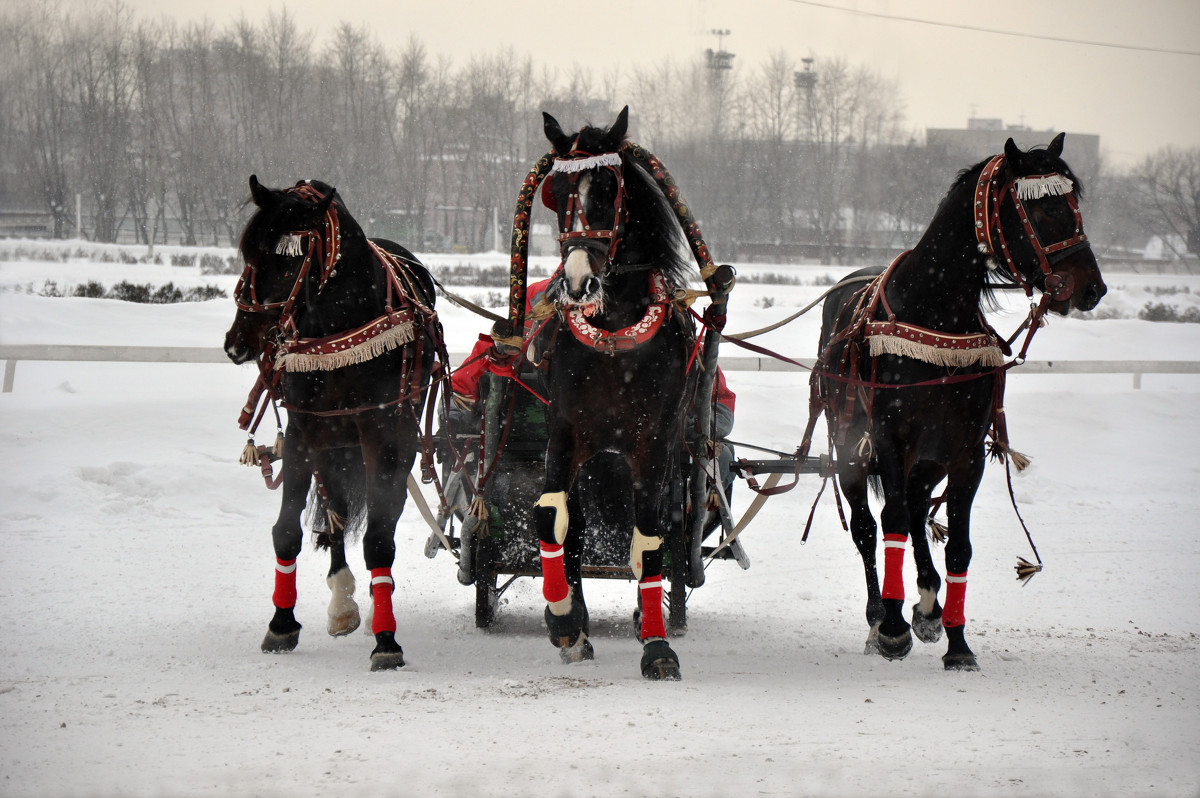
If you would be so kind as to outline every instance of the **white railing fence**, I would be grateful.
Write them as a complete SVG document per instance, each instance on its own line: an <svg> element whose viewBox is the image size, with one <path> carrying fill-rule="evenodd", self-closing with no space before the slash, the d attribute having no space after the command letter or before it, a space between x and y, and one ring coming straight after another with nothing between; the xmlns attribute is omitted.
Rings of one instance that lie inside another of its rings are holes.
<svg viewBox="0 0 1200 798"><path fill-rule="evenodd" d="M215 347L102 346L80 345L0 345L0 359L4 360L3 393L11 392L15 378L16 366L19 361L88 361L111 362L206 363L229 362L223 350ZM1200 374L1200 361L1176 360L1050 360L1034 361L1030 360L1018 367L1019 374L1131 374L1133 379L1133 388L1140 389L1142 375L1158 373L1179 374ZM726 371L757 371L762 372L803 371L799 366L766 357L720 357L721 367ZM466 353L451 353L451 361L457 363L465 359ZM798 360L810 368L813 363L811 358Z"/></svg>

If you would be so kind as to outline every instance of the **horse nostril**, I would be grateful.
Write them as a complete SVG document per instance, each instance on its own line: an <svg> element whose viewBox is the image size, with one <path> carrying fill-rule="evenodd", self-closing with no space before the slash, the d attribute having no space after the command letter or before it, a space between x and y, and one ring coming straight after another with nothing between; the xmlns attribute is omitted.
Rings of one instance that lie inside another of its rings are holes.
<svg viewBox="0 0 1200 798"><path fill-rule="evenodd" d="M583 295L587 296L596 293L601 289L600 280L594 275L590 275L583 281L582 288Z"/></svg>

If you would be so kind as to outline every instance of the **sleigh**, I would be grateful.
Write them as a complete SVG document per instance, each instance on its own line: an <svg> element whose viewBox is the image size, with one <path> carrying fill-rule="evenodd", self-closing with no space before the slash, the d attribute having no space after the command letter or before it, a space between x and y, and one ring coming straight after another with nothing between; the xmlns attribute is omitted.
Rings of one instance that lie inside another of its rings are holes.
<svg viewBox="0 0 1200 798"><path fill-rule="evenodd" d="M450 511L438 515L441 532L430 535L425 554L431 558L447 548L457 557L459 582L475 588L475 622L482 629L494 623L500 597L519 577L542 577L533 509L543 487L548 434L546 407L538 395L542 375L531 367L512 377L490 373L481 380L480 405L482 417L479 432L458 433L444 443L443 451L457 450L452 462L443 462L444 491ZM666 532L663 576L670 582L665 594L670 628L678 634L687 628L686 606L689 590L704 583L704 570L712 560L734 561L745 570L751 563L734 531L734 522L726 500L691 450L704 444L695 436L679 447L660 510ZM629 505L604 489L617 469L628 468L614 456L599 455L583 467L572 501L572 516L584 519L582 546L568 556L579 556L583 579L635 580L630 565Z"/></svg>

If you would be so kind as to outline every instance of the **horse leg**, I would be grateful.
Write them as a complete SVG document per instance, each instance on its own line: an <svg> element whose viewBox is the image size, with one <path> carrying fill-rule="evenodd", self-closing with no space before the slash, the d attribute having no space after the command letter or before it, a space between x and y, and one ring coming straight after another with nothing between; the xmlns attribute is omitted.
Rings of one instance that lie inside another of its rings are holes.
<svg viewBox="0 0 1200 798"><path fill-rule="evenodd" d="M877 637L884 615L876 564L877 526L868 504L868 488L866 467L839 463L838 482L851 511L850 525L852 538L863 562L867 594L866 619L870 629L864 652L869 654L878 652Z"/></svg>
<svg viewBox="0 0 1200 798"><path fill-rule="evenodd" d="M941 579L933 563L926 528L926 520L929 510L933 488L945 475L944 469L930 461L922 461L913 466L908 479L908 504L910 515L910 532L916 568L919 599L912 607L912 629L918 639L926 643L936 642L942 635L942 608L937 598L941 585Z"/></svg>
<svg viewBox="0 0 1200 798"><path fill-rule="evenodd" d="M298 442L299 435L290 433L285 437L285 448L282 463L283 479L280 511L272 530L272 536L276 559L275 570L275 584L272 599L276 609L260 648L265 653L278 653L292 651L297 647L301 624L295 619L294 610L297 598L296 581L296 565L303 541L301 516L306 503L311 477L310 467L303 446Z"/></svg>
<svg viewBox="0 0 1200 798"><path fill-rule="evenodd" d="M326 581L331 593L331 599L328 608L327 632L332 636L345 636L356 630L361 625L361 615L358 605L354 599L356 581L346 559L344 535L338 534L330 542L331 563Z"/></svg>
<svg viewBox="0 0 1200 798"><path fill-rule="evenodd" d="M392 571L395 555L395 529L407 497L405 478L412 466L415 455L416 433L412 435L413 442L402 447L396 435L403 421L370 424L367 418L358 423L367 478L367 524L363 539L364 562L371 575L371 590L373 603L372 630L377 644L371 654L371 671L398 669L404 666L403 650L395 640L396 624L392 603L394 588Z"/></svg>
<svg viewBox="0 0 1200 798"><path fill-rule="evenodd" d="M355 485L362 486L363 466L360 450L354 449L327 450L319 460L321 464L318 470L324 479L330 504L321 508L329 513L326 519L327 530L319 540L319 545L325 545L330 551L330 566L326 581L331 593L327 614L327 631L332 636L345 636L356 630L361 624L360 610L354 598L356 580L349 568L345 553L345 527L351 513L349 496Z"/></svg>
<svg viewBox="0 0 1200 798"><path fill-rule="evenodd" d="M645 678L655 680L679 680L681 676L678 656L668 644L663 612L662 572L664 555L662 530L661 497L666 484L667 462L665 452L667 447L651 445L649 461L634 471L634 527L632 532L630 565L638 585L641 609L639 638L644 646L640 669Z"/></svg>
<svg viewBox="0 0 1200 798"><path fill-rule="evenodd" d="M946 631L948 647L942 661L946 670L978 670L979 666L974 654L965 641L965 598L967 573L972 553L970 538L970 510L985 467L985 456L981 445L970 463L958 475L952 472L947 490L947 540L945 553L946 577L946 598L942 621Z"/></svg>
<svg viewBox="0 0 1200 798"><path fill-rule="evenodd" d="M593 652L587 640L588 614L583 601L573 601L575 592L567 581L565 557L568 533L572 530L567 492L570 484L572 452L570 433L565 424L554 422L551 426L546 457L546 476L544 489L534 508L535 523L538 535L543 579L543 596L547 603L544 615L550 641L557 647L564 650L563 657L567 662L590 658Z"/></svg>
<svg viewBox="0 0 1200 798"><path fill-rule="evenodd" d="M586 525L577 485L567 493L568 521L568 530L564 545L562 557L565 579L569 587L572 610L576 617L582 616L582 627L574 644L559 649L562 663L567 664L594 659L594 648L590 638L590 621L583 589L582 569L584 536Z"/></svg>
<svg viewBox="0 0 1200 798"><path fill-rule="evenodd" d="M903 575L904 552L907 545L910 519L907 500L907 485L901 453L881 450L877 460L884 491L884 503L880 519L883 530L884 560L884 577L881 595L884 613L876 639L879 653L888 660L903 659L912 649L911 627L903 617L904 590Z"/></svg>

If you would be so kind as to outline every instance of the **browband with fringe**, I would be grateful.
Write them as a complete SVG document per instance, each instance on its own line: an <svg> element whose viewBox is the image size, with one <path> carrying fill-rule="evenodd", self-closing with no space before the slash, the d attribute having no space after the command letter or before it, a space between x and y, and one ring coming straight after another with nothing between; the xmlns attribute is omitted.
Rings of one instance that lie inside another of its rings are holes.
<svg viewBox="0 0 1200 798"><path fill-rule="evenodd" d="M576 173L599 167L616 166L621 165L621 158L619 153L606 153L578 159L560 159L555 161L551 171L557 173Z"/></svg>
<svg viewBox="0 0 1200 798"><path fill-rule="evenodd" d="M1071 193L1073 189L1073 182L1068 178L1059 174L1048 174L1050 175L1035 176L1018 178L1014 180L1014 188L1017 198L1023 200L1038 199L1048 196L1061 196Z"/></svg>

